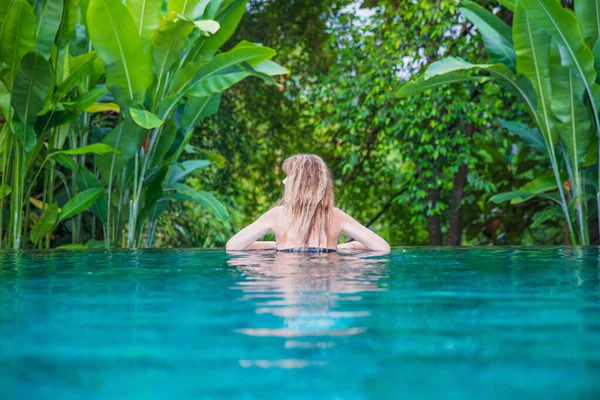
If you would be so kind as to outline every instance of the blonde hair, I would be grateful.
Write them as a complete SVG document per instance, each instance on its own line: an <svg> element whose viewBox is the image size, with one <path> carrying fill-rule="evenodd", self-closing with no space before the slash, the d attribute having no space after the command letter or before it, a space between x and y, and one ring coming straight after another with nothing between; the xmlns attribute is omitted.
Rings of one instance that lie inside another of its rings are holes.
<svg viewBox="0 0 600 400"><path fill-rule="evenodd" d="M308 247L310 239L313 233L318 233L318 246L321 247L321 236L323 232L328 241L334 205L333 182L330 172L325 162L320 157L310 154L298 154L290 157L284 161L282 169L287 176L284 197L280 202L289 212L293 221L293 226L299 235L304 247ZM328 247L327 243L322 247Z"/></svg>

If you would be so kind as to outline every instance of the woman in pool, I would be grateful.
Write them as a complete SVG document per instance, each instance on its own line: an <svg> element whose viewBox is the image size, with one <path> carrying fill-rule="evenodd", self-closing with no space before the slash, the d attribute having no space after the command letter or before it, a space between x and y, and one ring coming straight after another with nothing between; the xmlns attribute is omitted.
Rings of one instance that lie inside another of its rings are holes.
<svg viewBox="0 0 600 400"><path fill-rule="evenodd" d="M226 245L226 250L250 250L269 249L292 252L333 252L337 250L369 250L389 252L391 247L385 240L339 209L334 207L333 184L330 172L322 159L315 155L294 155L283 162L283 170L287 176L283 181L285 188L284 196L279 205L271 209L231 238ZM356 241L338 245L338 239L342 231ZM256 241L271 231L275 233L276 242Z"/></svg>

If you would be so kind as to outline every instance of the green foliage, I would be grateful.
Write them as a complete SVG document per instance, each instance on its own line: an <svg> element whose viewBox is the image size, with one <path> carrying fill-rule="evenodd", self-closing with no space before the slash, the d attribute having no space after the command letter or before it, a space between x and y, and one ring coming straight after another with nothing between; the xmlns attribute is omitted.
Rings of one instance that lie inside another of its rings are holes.
<svg viewBox="0 0 600 400"><path fill-rule="evenodd" d="M597 193L597 74L597 19L584 9L597 5L593 0L576 0L574 15L552 0L489 2L365 0L362 5L346 0L311 1L307 0L198 0L180 1L144 0L38 1L13 0L0 3L0 128L1 187L0 236L1 248L199 246L221 246L236 231L278 202L283 190L281 163L288 155L306 152L321 154L334 172L336 204L383 235L393 244L552 244L564 241L564 222L568 220L579 243L588 243L587 221L596 214L590 195ZM257 43L276 45L272 50Z"/></svg>
<svg viewBox="0 0 600 400"><path fill-rule="evenodd" d="M597 206L592 203L588 206L589 197L586 193L585 176L587 167L598 163L596 150L591 145L598 141L593 137L592 130L600 136L600 116L597 109L599 89L595 67L596 61L590 45L598 42L597 20L582 11L585 6L597 9L600 4L596 2L575 1L577 14L581 20L555 0L523 0L515 4L507 4L514 12L512 32L516 57L516 72L520 75L502 74L501 79L522 98L537 128L530 129L516 123L504 123L509 129L522 137L526 144L545 150L553 172L554 182L549 182L546 177L536 179L515 192L501 194L493 197L493 201L507 201L516 204L542 194L548 198L548 191L555 191L557 196L552 197L561 207L572 243L589 244L588 221L588 209ZM491 21L494 17L489 13L474 13L472 9L462 10L465 17L473 22L480 31L492 61L503 64L509 69L514 68L511 58L499 56L499 38L507 39L505 25L482 24L482 20ZM413 92L430 77L453 76L457 70L466 68L488 71L493 75L499 75L485 65L476 65L450 58L435 63L425 72L423 80L414 82L409 88ZM548 218L537 217L534 226L538 226ZM504 40L502 49L506 49L508 40ZM595 193L600 205L600 191ZM546 185L537 185L544 178Z"/></svg>
<svg viewBox="0 0 600 400"><path fill-rule="evenodd" d="M178 163L194 132L194 127L205 118L217 112L221 93L245 77L255 76L268 83L275 83L273 76L288 72L270 60L275 54L274 50L242 40L229 51L219 52L220 47L231 37L245 9L245 1L204 0L179 2L171 1L165 14L162 0L136 0L125 3L115 0L67 1L63 2L13 0L3 3L0 34L0 149L3 201L0 210L0 248L50 247L53 232L61 233L52 245L78 245L103 241L105 247L136 247L152 245L157 218L168 209L172 200L193 201L215 214L223 224L229 213L213 194L189 188L182 194L183 181L196 171L209 165L211 161L200 159ZM41 216L29 203L40 205ZM228 76L239 76L233 82Z"/></svg>
<svg viewBox="0 0 600 400"><path fill-rule="evenodd" d="M284 158L294 153L311 152L324 156L336 179L336 203L362 222L376 229L393 244L427 244L429 240L427 225L432 216L439 215L442 232L449 230L454 179L461 166L467 166L462 222L464 227L463 244L518 243L536 233L536 239L553 243L556 237L539 238L538 231L529 232L531 217L542 204L530 202L518 206L496 205L487 200L498 191L509 191L529 181L548 166L535 151L520 146L518 137L510 136L493 117L499 115L515 121L530 122L522 108L495 83L480 88L471 84L462 88L428 91L417 98L403 99L400 85L439 57L440 51L467 58L476 53L479 62L485 62L485 49L467 23L463 23L454 2L439 2L439 7L427 2L377 2L376 6L357 11L349 2L269 1L249 3L249 12L240 25L239 35L254 42L277 43L278 60L293 73L291 78L279 81L283 88L271 87L259 92L257 80L246 80L222 96L220 115L202 122L184 157L195 158L197 148L208 148L225 156L224 168L209 165L207 173L187 182L190 187L218 192L230 211L231 226L218 224L212 219L199 216L186 202L164 214L157 229L159 245L174 246L187 245L208 246L223 245L230 235L273 206L282 194L280 165ZM454 83L473 81L472 71L456 71ZM429 188L440 188L440 197L436 205L427 201ZM472 139L466 137L466 122L476 121ZM487 75L479 77L480 82L495 82L501 78Z"/></svg>

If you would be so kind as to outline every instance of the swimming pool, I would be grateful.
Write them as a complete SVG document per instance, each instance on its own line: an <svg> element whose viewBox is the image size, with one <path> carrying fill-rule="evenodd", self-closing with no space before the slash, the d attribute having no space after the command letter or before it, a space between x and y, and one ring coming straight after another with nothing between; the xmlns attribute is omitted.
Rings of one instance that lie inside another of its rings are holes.
<svg viewBox="0 0 600 400"><path fill-rule="evenodd" d="M167 399L233 398L238 399L368 399L411 398L430 399L531 398L535 397L600 399L600 251L596 248L494 248L460 249L404 248L380 257L366 253L305 256L297 254L252 252L229 255L222 251L181 250L0 253L0 399Z"/></svg>

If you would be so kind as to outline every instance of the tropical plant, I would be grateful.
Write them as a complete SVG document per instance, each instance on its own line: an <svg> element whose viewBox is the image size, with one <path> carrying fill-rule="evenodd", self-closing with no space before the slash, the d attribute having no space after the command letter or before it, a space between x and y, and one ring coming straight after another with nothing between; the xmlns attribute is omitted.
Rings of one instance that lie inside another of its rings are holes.
<svg viewBox="0 0 600 400"><path fill-rule="evenodd" d="M273 86L259 91L260 80L246 80L224 95L218 116L207 118L200 126L192 141L195 146L221 153L227 160L223 168L209 167L210 172L188 180L189 186L207 188L218 193L230 211L230 225L217 224L213 218L200 217L189 202L178 203L162 216L157 227L157 244L164 246L223 246L235 229L240 229L273 206L281 195L281 162L289 155L298 152L315 152L325 158L335 177L336 203L363 223L373 227L392 244L423 245L434 242L429 236L429 223L445 236L437 235L438 244L486 244L555 243L556 234L546 239L538 233L549 229L531 229L531 215L545 204L533 200L520 206L498 205L486 201L493 193L510 189L526 181L546 166L541 157L526 149L492 117L497 114L509 119L528 121L523 109L496 85L442 88L416 98L399 99L396 91L400 79L408 78L403 72L417 73L444 49L460 57L484 59L486 55L482 42L454 10L456 6L453 0L426 2L376 0L363 2L360 10L344 1L279 0L275 2L252 0L235 36L258 42L277 44L278 59L295 72L292 79L286 79L283 91ZM427 201L428 189L438 190L438 202ZM465 131L465 121L473 122L474 132L470 138ZM406 179L415 176L415 166L425 172L416 179ZM412 62L403 64L406 55L415 55ZM448 35L459 30L459 37Z"/></svg>
<svg viewBox="0 0 600 400"><path fill-rule="evenodd" d="M465 235L465 227L469 228L472 220L465 217L465 210L472 210L478 201L506 185L505 180L491 174L489 164L498 165L505 170L508 163L504 156L492 157L489 153L509 153L512 144L503 128L492 120L494 115L502 115L519 120L525 114L495 85L480 87L473 83L457 86L438 87L424 95L404 98L397 88L444 54L483 60L486 55L480 39L474 35L470 25L456 13L456 2L452 0L428 2L374 0L366 2L376 7L366 11L362 21L351 15L340 21L331 40L338 61L333 67L326 86L319 95L333 98L326 114L328 123L347 133L337 145L345 162L341 172L343 201L354 202L354 197L370 191L375 179L382 182L377 189L384 193L379 207L387 212L384 219L402 218L408 222L405 232L415 231L410 243L438 245L458 245L471 241L474 237ZM407 181L399 178L412 165L413 178ZM390 183L394 183L384 192L380 189ZM354 211L360 214L367 204ZM365 197L366 203L374 197Z"/></svg>
<svg viewBox="0 0 600 400"><path fill-rule="evenodd" d="M219 49L232 35L245 11L246 0L172 0L167 3L162 0L93 0L88 2L40 0L32 6L25 0L2 0L0 4L0 63L1 67L0 108L4 117L0 137L2 164L2 205L0 213L0 242L3 248L26 248L25 234L34 246L49 247L51 232L59 227L72 232L71 243L75 246L84 240L82 225L87 225L87 238L102 240L105 247L128 247L151 246L157 219L171 201L188 200L208 207L222 222L228 218L226 209L211 193L190 188L184 181L193 172L211 164L207 159L178 161L187 149L196 124L218 110L221 92L250 75L276 85L272 76L288 72L271 60L276 51L243 40L228 51L219 53ZM31 205L40 209L39 213L31 210Z"/></svg>
<svg viewBox="0 0 600 400"><path fill-rule="evenodd" d="M599 179L597 158L599 142L596 137L600 132L598 108L600 99L596 64L600 58L599 33L600 23L594 11L600 7L600 0L578 0L574 1L575 13L564 7L556 0L501 0L501 5L514 12L512 28L495 15L472 1L463 1L459 10L480 32L492 63L486 64L473 64L458 58L445 58L430 65L423 75L403 87L401 93L406 96L443 84L472 81L482 83L492 81L501 82L525 104L535 126L531 128L515 121L503 121L504 126L522 138L525 143L535 149L546 152L552 171L547 175L539 176L516 191L498 194L490 200L497 202L510 201L515 205L536 197L550 200L554 205L537 213L533 220L538 224L559 214L563 215L571 243L590 244L589 220L597 211L597 207L591 199L596 198L596 204L600 204Z"/></svg>

